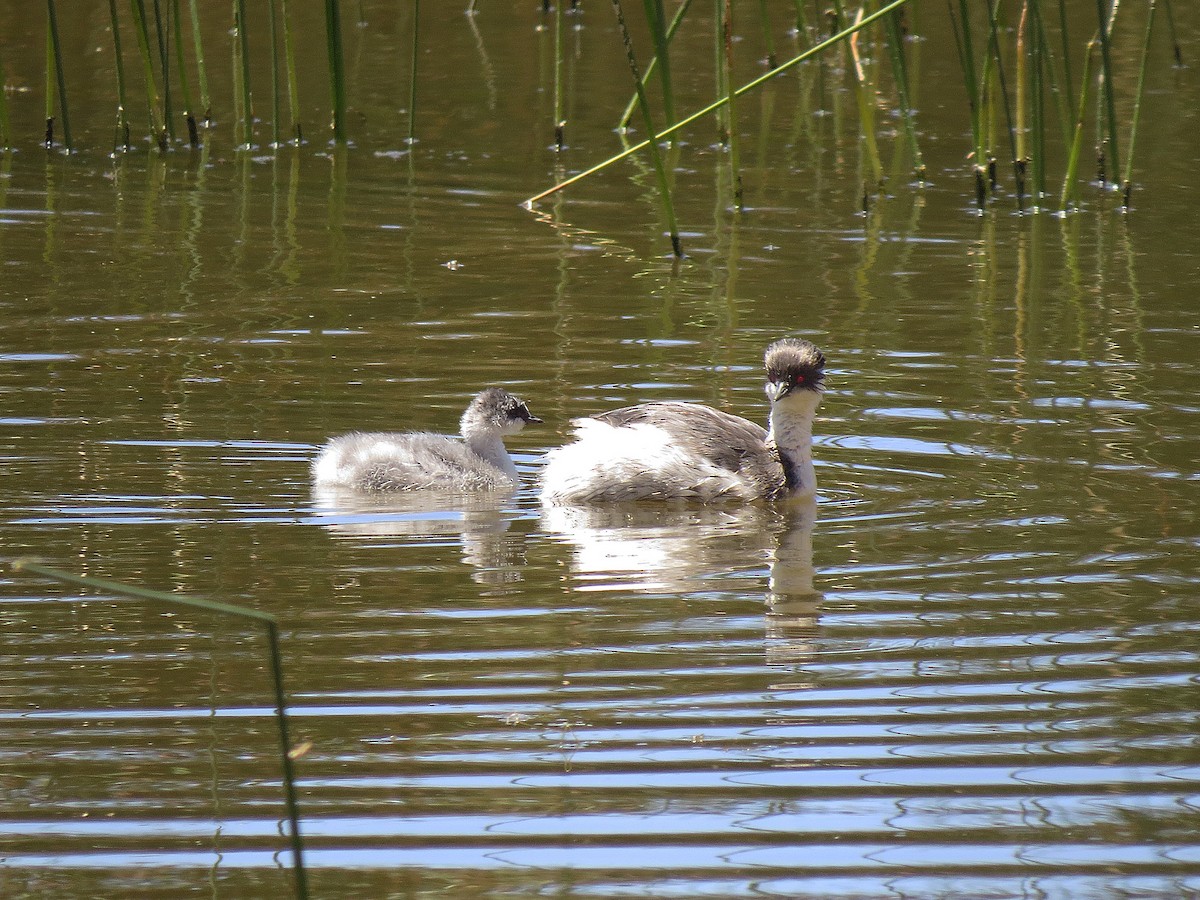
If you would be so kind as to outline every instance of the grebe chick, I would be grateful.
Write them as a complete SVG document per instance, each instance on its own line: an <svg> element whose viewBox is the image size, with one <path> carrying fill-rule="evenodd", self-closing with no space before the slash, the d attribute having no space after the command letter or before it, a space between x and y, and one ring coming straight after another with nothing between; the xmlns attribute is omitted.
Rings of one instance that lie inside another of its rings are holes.
<svg viewBox="0 0 1200 900"><path fill-rule="evenodd" d="M765 351L766 393L770 402L769 431L745 419L698 404L671 401L640 404L573 421L576 441L547 453L541 479L541 500L548 504L576 504L652 499L697 501L702 502L770 500L813 495L816 483L811 453L812 423L824 389L825 359L819 348L804 339L785 338L772 343Z"/></svg>
<svg viewBox="0 0 1200 900"><path fill-rule="evenodd" d="M527 424L543 421L530 413L526 403L503 389L493 387L480 392L471 402L459 421L462 438L430 433L352 433L330 439L312 464L312 478L317 487L376 492L427 490L466 491L508 490L518 485L518 472L502 441L503 437L517 433Z"/></svg>

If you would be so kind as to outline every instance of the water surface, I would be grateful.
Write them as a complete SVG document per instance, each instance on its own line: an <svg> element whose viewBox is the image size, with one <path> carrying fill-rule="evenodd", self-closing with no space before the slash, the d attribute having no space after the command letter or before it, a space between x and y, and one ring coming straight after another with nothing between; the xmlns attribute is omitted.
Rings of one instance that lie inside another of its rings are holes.
<svg viewBox="0 0 1200 900"><path fill-rule="evenodd" d="M622 106L625 86L603 77L616 33L599 7L572 34L575 131L561 159L538 130L551 81L536 8L475 34L457 14L432 18L429 95L442 98L410 152L381 61L403 59L404 23L362 29L358 146L236 153L214 138L204 152L112 161L96 151L67 160L27 147L0 162L0 459L4 558L33 555L76 572L245 604L281 618L308 866L314 896L810 897L1178 897L1200 892L1197 589L1197 249L1185 239L1199 198L1190 168L1199 100L1190 70L1157 72L1148 88L1154 132L1136 210L1124 218L1098 190L1074 218L972 213L962 177L961 112L929 100L931 182L919 191L900 184L862 216L853 119L816 115L800 78L745 104L747 210L737 215L716 198L726 159L697 132L674 160L688 260L672 265L646 171L628 163L530 214L518 201L611 150L610 125L589 110ZM269 896L292 890L262 635L233 622L60 587L5 570L1 579L0 886L6 896ZM819 502L792 508L541 510L532 491L541 452L565 438L569 418L640 400L683 398L762 419L761 348L782 333L809 336L831 360L816 442ZM547 423L511 441L527 485L513 497L350 501L311 494L306 467L324 437L353 428L453 430L470 395L494 382L520 393ZM954 60L926 52L921 64L950 78ZM102 146L107 111L78 126Z"/></svg>

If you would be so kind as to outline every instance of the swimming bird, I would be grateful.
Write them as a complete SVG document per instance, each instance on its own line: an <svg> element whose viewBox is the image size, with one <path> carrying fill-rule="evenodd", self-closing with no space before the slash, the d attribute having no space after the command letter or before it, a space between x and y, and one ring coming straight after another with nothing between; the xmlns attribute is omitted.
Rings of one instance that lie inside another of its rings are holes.
<svg viewBox="0 0 1200 900"><path fill-rule="evenodd" d="M571 421L577 433L574 442L547 452L541 478L541 500L548 504L579 504L651 499L689 500L702 502L771 500L814 495L815 476L811 452L812 425L824 388L825 356L808 340L785 338L771 344L765 349L766 393L770 403L769 430L740 417L699 404L669 401L645 403Z"/></svg>
<svg viewBox="0 0 1200 900"><path fill-rule="evenodd" d="M315 487L336 488L367 492L413 491L418 490L472 491L509 490L518 485L518 472L503 443L503 437L519 432L525 425L543 422L531 414L526 403L503 389L494 387L482 391L470 403L460 419L461 440L452 436L428 433L351 433L330 439L313 462L311 472Z"/></svg>

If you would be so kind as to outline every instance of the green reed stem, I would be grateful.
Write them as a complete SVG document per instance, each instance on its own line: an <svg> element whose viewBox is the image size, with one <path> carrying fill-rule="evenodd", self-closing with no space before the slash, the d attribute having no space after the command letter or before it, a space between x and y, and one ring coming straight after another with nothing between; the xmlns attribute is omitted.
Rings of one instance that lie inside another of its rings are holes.
<svg viewBox="0 0 1200 900"><path fill-rule="evenodd" d="M303 138L299 100L298 77L295 56L295 50L291 26L291 15L289 5L289 0L281 0L281 11L283 22L283 30L291 128L295 144L299 145L303 142Z"/></svg>
<svg viewBox="0 0 1200 900"><path fill-rule="evenodd" d="M1066 0L1059 0L1058 6L1059 12L1059 28L1064 75L1064 88L1066 92L1065 100L1067 108L1071 110L1075 109L1074 83L1072 78L1071 59L1071 49L1069 37L1070 32L1066 10Z"/></svg>
<svg viewBox="0 0 1200 900"><path fill-rule="evenodd" d="M332 113L332 129L335 143L346 144L345 122L346 101L345 96L345 72L339 0L325 0L327 46ZM414 26L417 13L419 2L414 2ZM410 103L410 133L412 129L411 120L413 112ZM415 92L415 82L411 89Z"/></svg>
<svg viewBox="0 0 1200 900"><path fill-rule="evenodd" d="M1082 149L1084 128L1093 56L1098 48L1098 38L1093 38L1088 45L1088 49L1085 55L1073 137L1068 152L1066 172L1060 198L1060 208L1063 213L1067 213L1071 201L1075 195L1078 170Z"/></svg>
<svg viewBox="0 0 1200 900"><path fill-rule="evenodd" d="M1037 31L1038 45L1043 62L1043 78L1050 94L1054 99L1060 127L1063 147L1069 147L1071 139L1073 92L1070 83L1060 83L1052 49L1045 26L1041 0L1031 0L1030 7L1032 21ZM1069 79L1069 64L1064 61L1067 76Z"/></svg>
<svg viewBox="0 0 1200 900"><path fill-rule="evenodd" d="M1045 92L1044 77L1048 67L1042 34L1037 25L1039 0L1027 0L1029 14L1025 22L1025 32L1029 52L1030 74L1030 112L1032 153L1031 162L1033 169L1033 192L1035 207L1040 207L1046 194L1047 183L1046 172L1047 165L1045 132L1046 128L1045 113Z"/></svg>
<svg viewBox="0 0 1200 900"><path fill-rule="evenodd" d="M666 29L666 18L662 0L643 0L645 14L654 45L655 57L658 61L657 70L659 74L665 122L667 126L674 124L676 118L674 105L673 90ZM642 81L639 75L638 86L642 87Z"/></svg>
<svg viewBox="0 0 1200 900"><path fill-rule="evenodd" d="M282 115L281 100L281 88L279 74L279 48L278 37L279 27L275 0L267 0L268 12L268 24L270 35L271 78L272 116L271 132L272 136L271 144L273 148L281 147L281 132L280 128Z"/></svg>
<svg viewBox="0 0 1200 900"><path fill-rule="evenodd" d="M235 59L237 79L241 100L241 140L237 142L247 149L252 145L254 137L254 117L250 76L248 34L246 20L246 0L234 0L235 40Z"/></svg>
<svg viewBox="0 0 1200 900"><path fill-rule="evenodd" d="M1123 208L1128 209L1132 186L1132 178L1133 158L1146 70L1149 57L1152 32L1156 9L1156 0L1149 0L1147 21L1142 54L1130 127L1130 135L1122 183L1122 196Z"/></svg>
<svg viewBox="0 0 1200 900"><path fill-rule="evenodd" d="M683 253L671 197L665 168L657 141L653 140L648 144L657 180L659 191L668 225L673 252L676 258L682 258ZM652 135L656 133L632 44L631 38L625 20L620 0L611 0L625 46L627 59L636 89L643 121L647 134Z"/></svg>
<svg viewBox="0 0 1200 900"><path fill-rule="evenodd" d="M143 0L130 0L136 34L138 39L139 50L142 61L151 136L161 150L165 151L168 146L167 132L159 118L159 99L150 48L147 18Z"/></svg>
<svg viewBox="0 0 1200 900"><path fill-rule="evenodd" d="M211 101L207 76L207 71L202 44L200 23L197 0L189 0L189 6L193 43L201 105L206 126L211 125L212 117Z"/></svg>
<svg viewBox="0 0 1200 900"><path fill-rule="evenodd" d="M777 59L772 32L771 19L766 0L758 0L760 24L767 53L768 68L773 69L777 67Z"/></svg>
<svg viewBox="0 0 1200 900"><path fill-rule="evenodd" d="M414 0L410 63L409 95L408 110L408 131L407 140L410 147L416 142L415 127L417 104L418 67L420 46L419 42L420 0Z"/></svg>
<svg viewBox="0 0 1200 900"><path fill-rule="evenodd" d="M126 113L126 84L122 49L116 0L108 0L114 51L114 58L118 97L117 122L117 132L113 150L120 148L127 151L131 148L130 137L130 128Z"/></svg>
<svg viewBox="0 0 1200 900"><path fill-rule="evenodd" d="M189 145L194 148L199 147L199 140L196 117L195 117L184 55L183 44L182 19L180 0L171 0L171 9L170 16L173 28L175 53L181 95L184 107L184 113L188 134Z"/></svg>
<svg viewBox="0 0 1200 900"><path fill-rule="evenodd" d="M53 59L54 82L57 89L59 107L61 115L63 139L64 145L68 153L72 152L73 146L68 108L68 100L63 66L61 45L58 29L56 9L54 0L47 0L47 26L49 54L47 64L49 84L50 55ZM47 114L48 123L53 118L52 107Z"/></svg>
<svg viewBox="0 0 1200 900"><path fill-rule="evenodd" d="M3 61L3 54L0 52L0 149L7 151L11 149L11 134L6 92L6 82L5 67Z"/></svg>
<svg viewBox="0 0 1200 900"><path fill-rule="evenodd" d="M1103 97L1105 107L1108 133L1107 140L1112 172L1120 171L1116 128L1115 105L1110 48L1110 30L1112 26L1112 19L1105 12L1105 0L1096 0L1102 69ZM1114 2L1109 8L1115 17L1116 6Z"/></svg>
<svg viewBox="0 0 1200 900"><path fill-rule="evenodd" d="M303 846L297 800L283 678L277 618L269 614L232 604L157 591L104 579L78 575L23 559L12 562L13 571L33 573L54 581L132 598L191 608L252 621L264 627L267 637L284 784L286 805L290 824L290 838L297 895L302 898L308 898L307 879L303 858Z"/></svg>
<svg viewBox="0 0 1200 900"><path fill-rule="evenodd" d="M669 47L687 11L693 0L683 0L673 17L666 30L666 41ZM630 120L637 108L638 100L636 90L629 100L620 118L618 127L623 130L628 128ZM643 71L642 86L646 87L653 73L657 70L659 62L656 54L649 62ZM718 48L718 61L722 53Z"/></svg>
<svg viewBox="0 0 1200 900"><path fill-rule="evenodd" d="M888 47L904 129L912 160L914 176L917 180L924 180L926 172L915 129L915 118L910 99L909 76L898 11L894 11L883 18Z"/></svg>
<svg viewBox="0 0 1200 900"><path fill-rule="evenodd" d="M163 108L163 118L167 131L168 138L173 141L175 137L173 104L172 104L168 38L164 28L160 0L152 0L160 70L163 88L162 94Z"/></svg>
<svg viewBox="0 0 1200 900"><path fill-rule="evenodd" d="M603 170L665 137L726 106L731 98L736 98L789 71L797 65L825 51L871 24L887 13L907 4L911 0L892 0L887 5L864 17L854 25L829 37L772 70L751 81L729 94L729 98L722 97L653 136L626 148L614 156L590 168L571 177L524 201L521 205L528 209L541 200Z"/></svg>

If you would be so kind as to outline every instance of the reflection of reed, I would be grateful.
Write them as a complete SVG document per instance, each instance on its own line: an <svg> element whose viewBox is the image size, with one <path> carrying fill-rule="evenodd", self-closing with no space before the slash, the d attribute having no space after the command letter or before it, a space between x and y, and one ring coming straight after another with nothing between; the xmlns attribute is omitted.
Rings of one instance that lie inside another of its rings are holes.
<svg viewBox="0 0 1200 900"><path fill-rule="evenodd" d="M320 487L313 492L315 520L336 536L353 540L406 537L421 538L459 535L463 562L471 567L473 580L487 584L506 584L523 580L525 553L523 545L507 536L513 517L509 510L512 494L505 492L460 493L433 491L406 493L370 494Z"/></svg>

